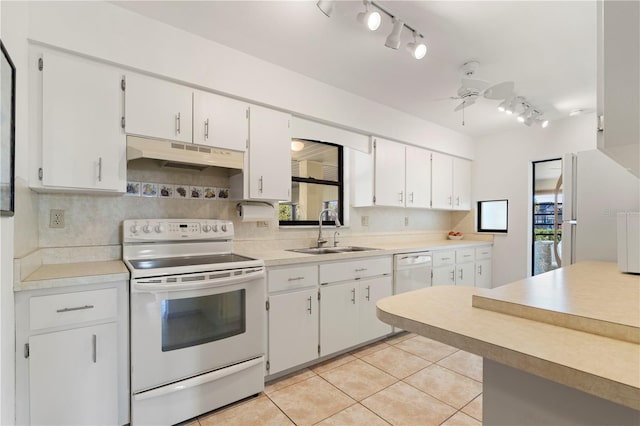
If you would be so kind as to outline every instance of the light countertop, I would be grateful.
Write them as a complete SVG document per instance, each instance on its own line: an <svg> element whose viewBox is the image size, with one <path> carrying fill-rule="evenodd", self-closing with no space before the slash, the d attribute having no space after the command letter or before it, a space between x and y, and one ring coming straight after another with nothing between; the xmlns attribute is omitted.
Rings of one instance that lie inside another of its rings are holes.
<svg viewBox="0 0 640 426"><path fill-rule="evenodd" d="M485 246L493 244L489 241L471 240L434 240L436 241L414 242L404 242L404 241L367 244L353 244L370 248L377 250L330 254L323 254L319 255L299 253L281 249L255 248L242 248L233 251L244 256L265 260L266 266L276 266L353 259L367 257L424 251L454 249Z"/></svg>
<svg viewBox="0 0 640 426"><path fill-rule="evenodd" d="M47 264L42 265L24 279L14 285L14 291L21 291L48 288L102 283L116 281L128 281L130 276L128 269L121 260L112 260L108 261L102 261L71 263Z"/></svg>
<svg viewBox="0 0 640 426"><path fill-rule="evenodd" d="M499 362L640 411L640 345L633 341L640 332L640 303L639 294L640 276L619 273L615 264L606 262L582 262L574 265L494 289L479 289L470 287L438 286L398 295L380 300L377 305L377 316L385 322ZM608 330L604 323L625 329L627 340L581 331L582 319L598 330ZM473 305L478 300L485 304L483 308Z"/></svg>

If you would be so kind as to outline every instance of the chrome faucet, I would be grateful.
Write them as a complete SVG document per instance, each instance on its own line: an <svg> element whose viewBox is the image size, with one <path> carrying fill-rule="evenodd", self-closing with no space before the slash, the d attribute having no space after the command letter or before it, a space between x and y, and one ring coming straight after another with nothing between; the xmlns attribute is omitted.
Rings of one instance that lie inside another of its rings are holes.
<svg viewBox="0 0 640 426"><path fill-rule="evenodd" d="M328 241L323 237L322 230L322 217L325 212L329 213L329 216L333 215L334 220L336 228L342 227L339 220L338 215L336 211L331 209L323 209L319 215L319 232L317 242L317 247L322 247Z"/></svg>

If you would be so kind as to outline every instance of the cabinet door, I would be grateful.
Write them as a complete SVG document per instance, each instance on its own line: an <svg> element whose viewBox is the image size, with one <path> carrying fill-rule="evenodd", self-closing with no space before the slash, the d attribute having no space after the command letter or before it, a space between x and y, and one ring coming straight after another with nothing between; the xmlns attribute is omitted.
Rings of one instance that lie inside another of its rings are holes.
<svg viewBox="0 0 640 426"><path fill-rule="evenodd" d="M248 104L229 98L201 91L194 91L193 96L193 142L197 144L245 152L248 139Z"/></svg>
<svg viewBox="0 0 640 426"><path fill-rule="evenodd" d="M492 263L491 259L484 259L476 262L475 281L475 286L485 288L492 288Z"/></svg>
<svg viewBox="0 0 640 426"><path fill-rule="evenodd" d="M420 148L410 146L406 146L406 157L405 161L406 177L406 207L425 208L430 207L431 195L431 167L430 152Z"/></svg>
<svg viewBox="0 0 640 426"><path fill-rule="evenodd" d="M405 193L405 146L401 144L377 138L379 139L374 140L375 158L375 179L374 183L375 197L375 204L379 206L395 206L404 207Z"/></svg>
<svg viewBox="0 0 640 426"><path fill-rule="evenodd" d="M341 284L322 286L320 290L321 297L320 304L320 334L321 356L328 355L355 345L358 343L358 316L357 299L358 283L354 281Z"/></svg>
<svg viewBox="0 0 640 426"><path fill-rule="evenodd" d="M475 264L473 263L466 263L464 264L456 265L455 270L455 284L461 286L469 286L473 287L475 283L475 270L474 272Z"/></svg>
<svg viewBox="0 0 640 426"><path fill-rule="evenodd" d="M392 295L392 289L393 285L391 275L363 280L359 284L358 293L359 307L358 311L359 337L359 343L361 343L383 336L392 332L392 327L378 319L376 315L376 304L378 300Z"/></svg>
<svg viewBox="0 0 640 426"><path fill-rule="evenodd" d="M432 155L432 184L431 195L432 203L431 207L435 209L452 209L453 205L452 199L453 185L453 157L434 152Z"/></svg>
<svg viewBox="0 0 640 426"><path fill-rule="evenodd" d="M471 163L470 161L457 158L453 158L453 210L470 210L471 204Z"/></svg>
<svg viewBox="0 0 640 426"><path fill-rule="evenodd" d="M310 361L318 357L318 290L315 288L307 290L293 292L269 297L268 330L269 354L268 358L270 365L269 374L273 374Z"/></svg>
<svg viewBox="0 0 640 426"><path fill-rule="evenodd" d="M248 190L250 199L265 200L275 200L286 201L290 200L291 178L291 158L290 149L291 139L289 125L290 115L265 108L254 106L250 107L249 129L250 141L249 145L248 174Z"/></svg>
<svg viewBox="0 0 640 426"><path fill-rule="evenodd" d="M432 286L445 285L455 285L455 265L448 265L446 266L438 267L434 267L432 273L433 273Z"/></svg>
<svg viewBox="0 0 640 426"><path fill-rule="evenodd" d="M117 355L117 327L115 323L81 328L33 336L29 338L30 353L29 364L30 424L86 425L91 424L116 424L118 420Z"/></svg>
<svg viewBox="0 0 640 426"><path fill-rule="evenodd" d="M126 187L126 143L124 131L121 126L123 94L121 87L122 74L115 69L80 58L47 52L43 54L42 87L42 151L43 185L49 187L60 187L124 192Z"/></svg>
<svg viewBox="0 0 640 426"><path fill-rule="evenodd" d="M142 136L192 143L192 89L174 83L136 74L127 74L126 79L125 108L126 114L126 133Z"/></svg>

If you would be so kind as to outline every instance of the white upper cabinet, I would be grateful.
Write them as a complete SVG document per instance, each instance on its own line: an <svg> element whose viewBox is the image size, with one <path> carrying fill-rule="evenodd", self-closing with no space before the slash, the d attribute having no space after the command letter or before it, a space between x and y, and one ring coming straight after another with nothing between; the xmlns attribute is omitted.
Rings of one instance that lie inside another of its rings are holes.
<svg viewBox="0 0 640 426"><path fill-rule="evenodd" d="M374 138L373 143L373 156L355 151L351 153L351 162L352 178L355 182L353 202L355 206L384 206L426 208L430 208L431 172L430 151L420 148L402 144L379 138Z"/></svg>
<svg viewBox="0 0 640 426"><path fill-rule="evenodd" d="M123 113L123 92L121 88L122 73L114 68L78 57L46 51L34 60L34 72L41 72L42 92L42 145L41 182L36 182L33 189L72 190L95 192L124 192L126 187L126 140L121 124Z"/></svg>
<svg viewBox="0 0 640 426"><path fill-rule="evenodd" d="M126 120L125 129L127 134L192 143L192 89L188 87L142 75L128 73L126 77L126 93L125 100Z"/></svg>
<svg viewBox="0 0 640 426"><path fill-rule="evenodd" d="M195 90L193 94L193 142L197 144L239 151L245 151L248 141L248 104L232 99L206 92Z"/></svg>
<svg viewBox="0 0 640 426"><path fill-rule="evenodd" d="M430 196L431 186L431 152L424 149L411 146L406 146L405 161L406 188L405 203L405 207L426 208L430 207L431 195Z"/></svg>
<svg viewBox="0 0 640 426"><path fill-rule="evenodd" d="M453 200L452 196L453 192L453 164L452 157L447 155L433 152L432 155L432 179L431 198L432 200L431 207L435 209L453 209Z"/></svg>
<svg viewBox="0 0 640 426"><path fill-rule="evenodd" d="M598 148L629 170L636 176L640 177L640 103L639 99L640 87L640 3L636 1L598 1L598 7L597 112L599 121L597 142Z"/></svg>
<svg viewBox="0 0 640 426"><path fill-rule="evenodd" d="M470 210L471 198L470 190L471 184L471 161L455 158L444 154L436 153L432 153L432 190L431 194L432 202L432 208L436 209L457 210Z"/></svg>
<svg viewBox="0 0 640 426"><path fill-rule="evenodd" d="M378 138L374 139L374 148L375 176L374 180L375 198L374 205L381 206L395 206L404 207L405 197L405 145Z"/></svg>
<svg viewBox="0 0 640 426"><path fill-rule="evenodd" d="M230 177L231 197L235 199L279 201L290 201L291 181L291 156L290 115L288 114L266 108L251 105L249 111L249 140L248 153L245 157L245 166L243 172Z"/></svg>

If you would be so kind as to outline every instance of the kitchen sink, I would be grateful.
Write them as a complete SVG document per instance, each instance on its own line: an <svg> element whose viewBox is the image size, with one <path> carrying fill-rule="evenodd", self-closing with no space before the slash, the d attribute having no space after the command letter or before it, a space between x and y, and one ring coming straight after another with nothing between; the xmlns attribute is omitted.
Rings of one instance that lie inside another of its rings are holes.
<svg viewBox="0 0 640 426"><path fill-rule="evenodd" d="M318 247L295 249L290 249L286 251L308 254L329 254L344 253L355 252L368 251L379 250L375 248L360 247L354 246L345 246L341 247Z"/></svg>

